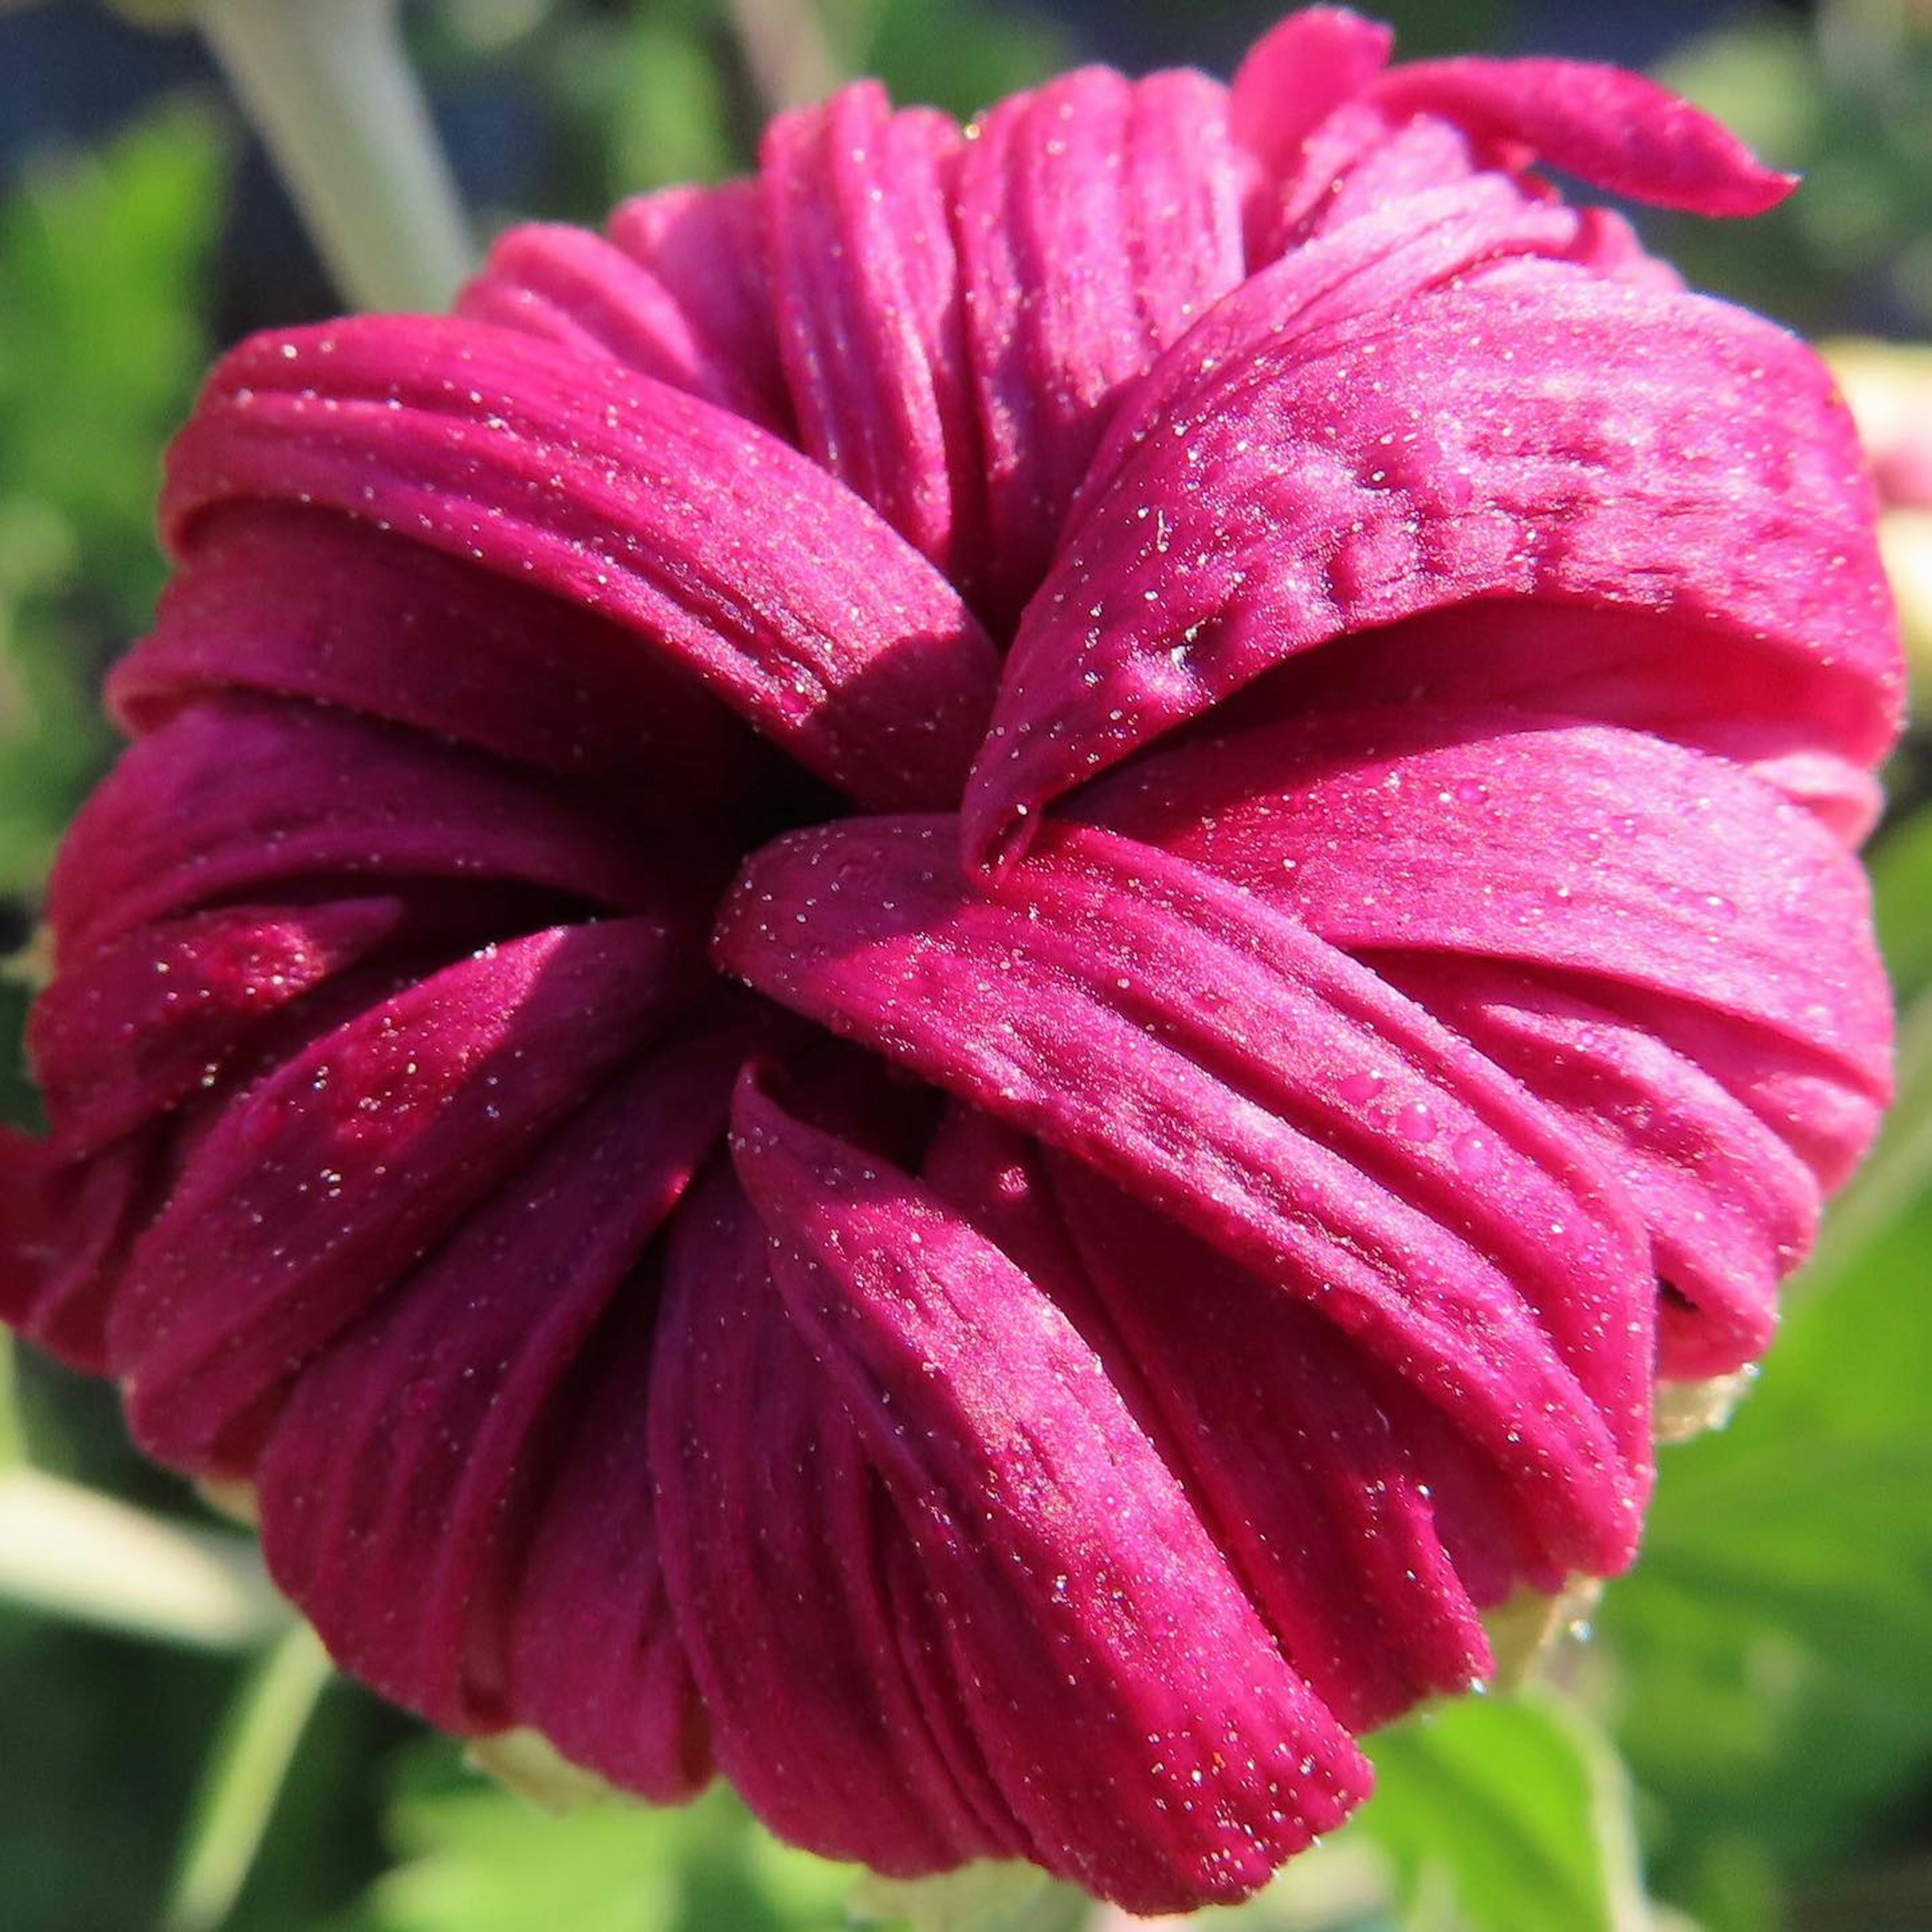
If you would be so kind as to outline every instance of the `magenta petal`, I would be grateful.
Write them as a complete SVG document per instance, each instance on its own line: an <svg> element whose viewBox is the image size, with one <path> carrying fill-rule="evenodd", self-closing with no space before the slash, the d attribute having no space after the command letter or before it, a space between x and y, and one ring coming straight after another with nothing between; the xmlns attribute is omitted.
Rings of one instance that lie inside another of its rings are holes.
<svg viewBox="0 0 1932 1932"><path fill-rule="evenodd" d="M1641 202L1713 215L1756 215L1783 201L1796 184L1796 177L1768 169L1722 124L1680 97L1635 73L1612 66L1562 59L1466 57L1414 63L1394 69L1376 82L1372 98L1386 112L1424 112L1442 116L1487 136L1516 141L1553 166L1613 194Z"/></svg>
<svg viewBox="0 0 1932 1932"><path fill-rule="evenodd" d="M1260 163L1264 175L1255 196L1250 232L1273 213L1268 204L1279 194L1279 184L1299 164L1311 134L1337 109L1368 91L1386 65L1394 38L1390 28L1340 8L1320 6L1300 9L1262 37L1246 53L1232 82L1231 119L1233 136Z"/></svg>
<svg viewBox="0 0 1932 1932"><path fill-rule="evenodd" d="M1599 280L1570 264L1522 258L1574 229L1563 211L1528 207L1504 184L1476 184L1353 222L1246 283L1149 375L1112 430L1050 578L1026 614L967 800L969 853L996 862L1029 812L1294 656L1333 637L1483 596L1557 598L1664 613L1760 642L1764 654L1839 662L1865 682L1880 728L1896 714L1899 680L1892 605L1871 536L1869 491L1846 412L1815 356L1769 326L1718 303Z"/></svg>
<svg viewBox="0 0 1932 1932"><path fill-rule="evenodd" d="M172 547L191 556L198 518L236 498L312 502L362 517L598 612L633 630L822 776L866 802L907 805L950 801L983 727L997 666L992 647L950 585L857 499L767 432L666 385L485 325L437 318L360 318L244 344L218 368L194 417L172 448L162 515Z"/></svg>
<svg viewBox="0 0 1932 1932"><path fill-rule="evenodd" d="M409 988L316 1041L232 1100L192 1153L164 1209L136 1246L112 1314L111 1348L136 1434L157 1457L194 1469L246 1474L278 1391L304 1361L357 1317L521 1161L591 1078L633 1052L676 1008L689 978L660 923L637 919L550 932L485 950Z"/></svg>
<svg viewBox="0 0 1932 1932"><path fill-rule="evenodd" d="M1062 1155L1050 1163L1112 1329L1136 1361L1176 1447L1171 1454L1294 1665L1354 1732L1388 1720L1432 1693L1462 1690L1491 1669L1490 1651L1474 1606L1436 1525L1431 1467L1414 1455L1403 1428L1418 1399L1355 1348L1313 1309L1228 1262L1154 1210ZM1508 1546L1516 1515L1504 1495L1490 1540ZM1490 1600L1514 1581L1513 1568L1490 1564Z"/></svg>
<svg viewBox="0 0 1932 1932"><path fill-rule="evenodd" d="M556 773L680 796L712 796L744 772L751 735L722 706L618 624L465 562L329 512L258 502L213 512L197 526L192 556L164 592L154 629L110 674L109 702L118 721L138 734L154 730L194 700L224 689L306 699L402 723Z"/></svg>
<svg viewBox="0 0 1932 1932"><path fill-rule="evenodd" d="M718 395L736 412L790 440L795 427L781 363L760 190L754 181L736 180L708 187L676 185L620 203L606 225L610 240L646 269L679 303L692 343L703 353L705 380L700 392Z"/></svg>
<svg viewBox="0 0 1932 1932"><path fill-rule="evenodd" d="M719 1766L770 1825L794 1842L906 1876L1022 1849L983 1784L939 1733L946 1720L906 1622L929 1623L923 1580L910 1571L880 1484L842 1400L788 1316L771 1280L768 1237L731 1176L722 1173L680 1214L671 1246L650 1396L650 1436L667 1586L709 1717Z"/></svg>
<svg viewBox="0 0 1932 1932"><path fill-rule="evenodd" d="M93 1152L212 1083L239 1037L326 980L361 962L394 934L404 915L399 900L376 897L313 906L235 905L135 931L59 975L34 1005L27 1037L34 1076L46 1100L56 1151L68 1157Z"/></svg>
<svg viewBox="0 0 1932 1932"><path fill-rule="evenodd" d="M956 581L980 564L985 507L980 439L968 370L959 266L950 231L947 190L962 139L954 123L930 110L894 114L882 87L862 82L822 104L783 116L767 130L762 147L762 182L782 350L803 448Z"/></svg>
<svg viewBox="0 0 1932 1932"><path fill-rule="evenodd" d="M615 1375L639 1408L649 1382L646 1360L586 1344L724 1126L732 1083L752 1042L742 1028L708 1032L646 1056L560 1128L538 1156L464 1222L445 1245L300 1372L256 1471L266 1550L278 1584L316 1625L345 1668L445 1728L466 1732L533 1720L556 1741L659 1798L683 1795L677 1751L644 1748L645 1736L684 1728L672 1712L625 1735L602 1720L603 1706L639 1721L632 1683L640 1659L614 1639L655 1595L663 1620L662 1586L633 1575L622 1595L592 1590L570 1550L581 1533L547 1526L553 1513L592 1519L611 1545L623 1540L617 1525L650 1504L641 1442L626 1498L621 1471L595 1498L559 1472L563 1448L584 1408L584 1385ZM512 1674L512 1646L544 1647L548 1631L569 1634L570 1669ZM647 1784L638 1772L655 1757L668 1760ZM597 1582L609 1586L624 1566L609 1562ZM609 1620L596 1642L586 1626Z"/></svg>
<svg viewBox="0 0 1932 1932"><path fill-rule="evenodd" d="M65 965L146 922L175 916L224 895L253 894L305 878L474 878L524 884L627 911L665 905L670 869L688 866L690 854L644 854L610 814L533 776L443 743L325 710L230 700L197 706L129 750L76 820L53 871L47 902Z"/></svg>
<svg viewBox="0 0 1932 1932"><path fill-rule="evenodd" d="M1420 705L1324 716L1177 748L1096 789L1082 805L1102 823L1198 864L1286 910L1334 945L1352 951L1438 950L1562 970L1604 988L1627 985L1688 1000L1742 1024L1734 1058L1754 1058L1760 1032L1783 1036L1875 1097L1888 1090L1890 997L1869 935L1868 887L1856 862L1805 812L1723 761L1638 734L1504 711Z"/></svg>
<svg viewBox="0 0 1932 1932"><path fill-rule="evenodd" d="M959 166L956 218L986 470L991 607L1004 615L1016 610L1040 581L1067 508L1122 392L1241 276L1243 262L1238 194L1240 171L1227 123L1226 90L1197 73L1167 73L1133 83L1109 70L1090 68L1002 103L974 125Z"/></svg>
<svg viewBox="0 0 1932 1932"><path fill-rule="evenodd" d="M911 1178L790 1118L748 1084L736 1109L734 1160L773 1240L773 1279L845 1404L919 1557L927 1592L946 1605L934 1634L986 1768L1040 1862L1094 1892L1144 1912L1244 1894L1348 1809L1366 1785L1365 1770L1348 1736L1283 1662L1183 1490L1131 1418L1077 1331L1011 1260Z"/></svg>
<svg viewBox="0 0 1932 1932"><path fill-rule="evenodd" d="M1231 723L1293 718L1316 710L1349 710L1386 705L1394 693L1406 704L1508 705L1527 712L1597 722L1661 737L1732 760L1808 808L1848 845L1856 845L1874 824L1880 800L1869 767L1886 755L1896 728L1889 680L1874 678L1871 666L1762 650L1762 640L1739 636L1711 623L1676 620L1617 608L1484 598L1349 637L1345 647L1304 654L1240 695L1228 715Z"/></svg>
<svg viewBox="0 0 1932 1932"><path fill-rule="evenodd" d="M152 1207L160 1165L157 1136L149 1133L123 1140L92 1158L69 1162L53 1156L47 1146L9 1128L0 1130L0 1317L52 1354L90 1374L102 1374L107 1367L106 1318L130 1247Z"/></svg>
<svg viewBox="0 0 1932 1932"><path fill-rule="evenodd" d="M1658 1372L1669 1378L1695 1379L1730 1373L1762 1356L1774 1331L1778 1283L1812 1246L1821 1199L1817 1180L1778 1130L1696 1062L1657 1035L1646 1023L1510 967L1438 956L1377 955L1378 968L1563 1115L1620 1186L1651 1233L1654 1270L1669 1291L1660 1306Z"/></svg>
<svg viewBox="0 0 1932 1932"><path fill-rule="evenodd" d="M858 821L782 839L751 861L722 914L715 948L722 964L780 1001L908 1065L935 1084L1088 1162L1288 1294L1310 1301L1432 1400L1455 1407L1468 1435L1520 1484L1550 1544L1578 1568L1612 1570L1628 1560L1648 1473L1651 1298L1632 1232L1543 1112L1427 1016L1298 925L1190 866L1086 829L1052 828L990 898L967 886L946 849L950 821Z"/></svg>

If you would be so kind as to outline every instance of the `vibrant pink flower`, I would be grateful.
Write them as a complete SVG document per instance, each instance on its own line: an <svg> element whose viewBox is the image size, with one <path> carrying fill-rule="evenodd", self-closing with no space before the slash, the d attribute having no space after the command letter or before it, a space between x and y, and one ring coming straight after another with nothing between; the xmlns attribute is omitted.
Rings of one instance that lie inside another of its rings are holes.
<svg viewBox="0 0 1932 1932"><path fill-rule="evenodd" d="M1713 124L1633 76L1554 62L1447 61L1388 71L1380 28L1316 9L1264 39L1234 80L1078 71L958 128L862 84L772 127L757 181L632 202L602 236L542 226L508 236L451 319L376 317L249 341L222 363L170 460L163 524L180 572L111 697L135 743L75 826L50 892L59 967L32 1026L52 1138L10 1150L8 1312L52 1349L118 1378L141 1442L176 1466L256 1485L270 1564L350 1670L454 1732L527 1724L622 1786L673 1801L722 1771L786 1838L901 1874L1016 1856L1139 1910L1238 1897L1349 1810L1368 1782L1353 1735L1491 1667L1480 1611L1630 1561L1651 1479L1652 1382L1723 1375L1765 1348L1776 1295L1886 1096L1888 1012L1856 862L1901 682L1864 480L1844 408L1810 353L1764 321L1684 292L1614 214L1568 207L1530 170L1538 159L1627 196L1730 214L1785 191Z"/></svg>

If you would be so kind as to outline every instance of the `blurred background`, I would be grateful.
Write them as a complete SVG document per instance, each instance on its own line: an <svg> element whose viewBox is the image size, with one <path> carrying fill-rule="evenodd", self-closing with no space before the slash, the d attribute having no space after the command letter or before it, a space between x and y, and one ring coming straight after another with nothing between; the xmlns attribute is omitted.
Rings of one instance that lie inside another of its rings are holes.
<svg viewBox="0 0 1932 1932"><path fill-rule="evenodd" d="M1758 1389L1727 1430L1667 1451L1646 1554L1523 1696L1477 1699L1388 1732L1376 1746L1382 1789L1366 1812L1252 1906L1199 1923L1346 1932L1928 1932L1932 1927L1932 758L1915 735L1890 772L1893 807L1873 847L1882 930L1905 1011L1903 1100L1878 1155L1838 1208ZM676 1814L594 1804L554 1815L476 1774L454 1748L331 1676L266 1587L248 1538L129 1450L109 1394L26 1354L0 1356L0 1929L18 1932L796 1932L902 1919L905 1900L770 1843L723 1794ZM338 301L200 40L72 0L0 8L0 953L30 941L36 892L62 824L112 750L94 698L102 667L144 627L162 573L150 530L160 450L214 350L252 328L330 314ZM1082 58L1228 70L1279 6L1220 0L819 0L799 41L796 0L425 0L405 10L411 46L466 200L485 232L523 215L596 221L624 193L740 170L773 102L863 70L961 113ZM1923 668L1932 595L1932 352L1910 348L1932 336L1932 8L1920 0L1834 0L1814 6L1409 0L1382 7L1409 56L1468 50L1554 52L1640 65L1713 109L1806 186L1786 207L1754 224L1642 223L1695 281L1828 339L1890 496L1887 548ZM933 1924L1097 1929L1112 1922L1070 1897L1007 1894L997 1878L922 1907ZM0 977L0 1112L33 1120L18 1044L28 973Z"/></svg>

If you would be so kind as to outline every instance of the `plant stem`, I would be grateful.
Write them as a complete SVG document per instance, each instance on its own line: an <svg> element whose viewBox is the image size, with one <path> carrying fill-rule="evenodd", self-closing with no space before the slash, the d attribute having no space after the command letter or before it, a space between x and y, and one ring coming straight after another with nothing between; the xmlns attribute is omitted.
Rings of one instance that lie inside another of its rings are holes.
<svg viewBox="0 0 1932 1932"><path fill-rule="evenodd" d="M352 306L372 310L424 310L444 308L472 264L472 246L454 183L401 39L398 0L200 0L198 16L203 32L276 164L339 291Z"/></svg>
<svg viewBox="0 0 1932 1932"><path fill-rule="evenodd" d="M737 40L746 71L767 114L824 98L836 89L842 77L822 23L808 0L727 0L726 14Z"/></svg>

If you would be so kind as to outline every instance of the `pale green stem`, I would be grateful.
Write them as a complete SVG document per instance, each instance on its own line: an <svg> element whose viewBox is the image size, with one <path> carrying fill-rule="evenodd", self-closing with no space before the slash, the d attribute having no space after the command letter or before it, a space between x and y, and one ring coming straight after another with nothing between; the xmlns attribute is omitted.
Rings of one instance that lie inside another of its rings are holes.
<svg viewBox="0 0 1932 1932"><path fill-rule="evenodd" d="M747 72L767 113L824 99L837 88L843 77L821 22L809 0L726 0L726 13L737 39Z"/></svg>
<svg viewBox="0 0 1932 1932"><path fill-rule="evenodd" d="M270 1587L252 1543L162 1520L112 1498L27 1468L0 1472L0 1600L154 1640L212 1648L248 1646L286 1627L287 1612Z"/></svg>
<svg viewBox="0 0 1932 1932"><path fill-rule="evenodd" d="M397 0L201 0L197 16L201 28L276 164L340 292L354 308L422 311L445 308L472 263L467 224L423 97L402 44Z"/></svg>
<svg viewBox="0 0 1932 1932"><path fill-rule="evenodd" d="M161 1922L164 1932L212 1932L228 1919L260 1850L298 1744L331 1674L330 1663L320 1642L307 1626L296 1626L255 1666L231 1708L196 1796L174 1885Z"/></svg>

